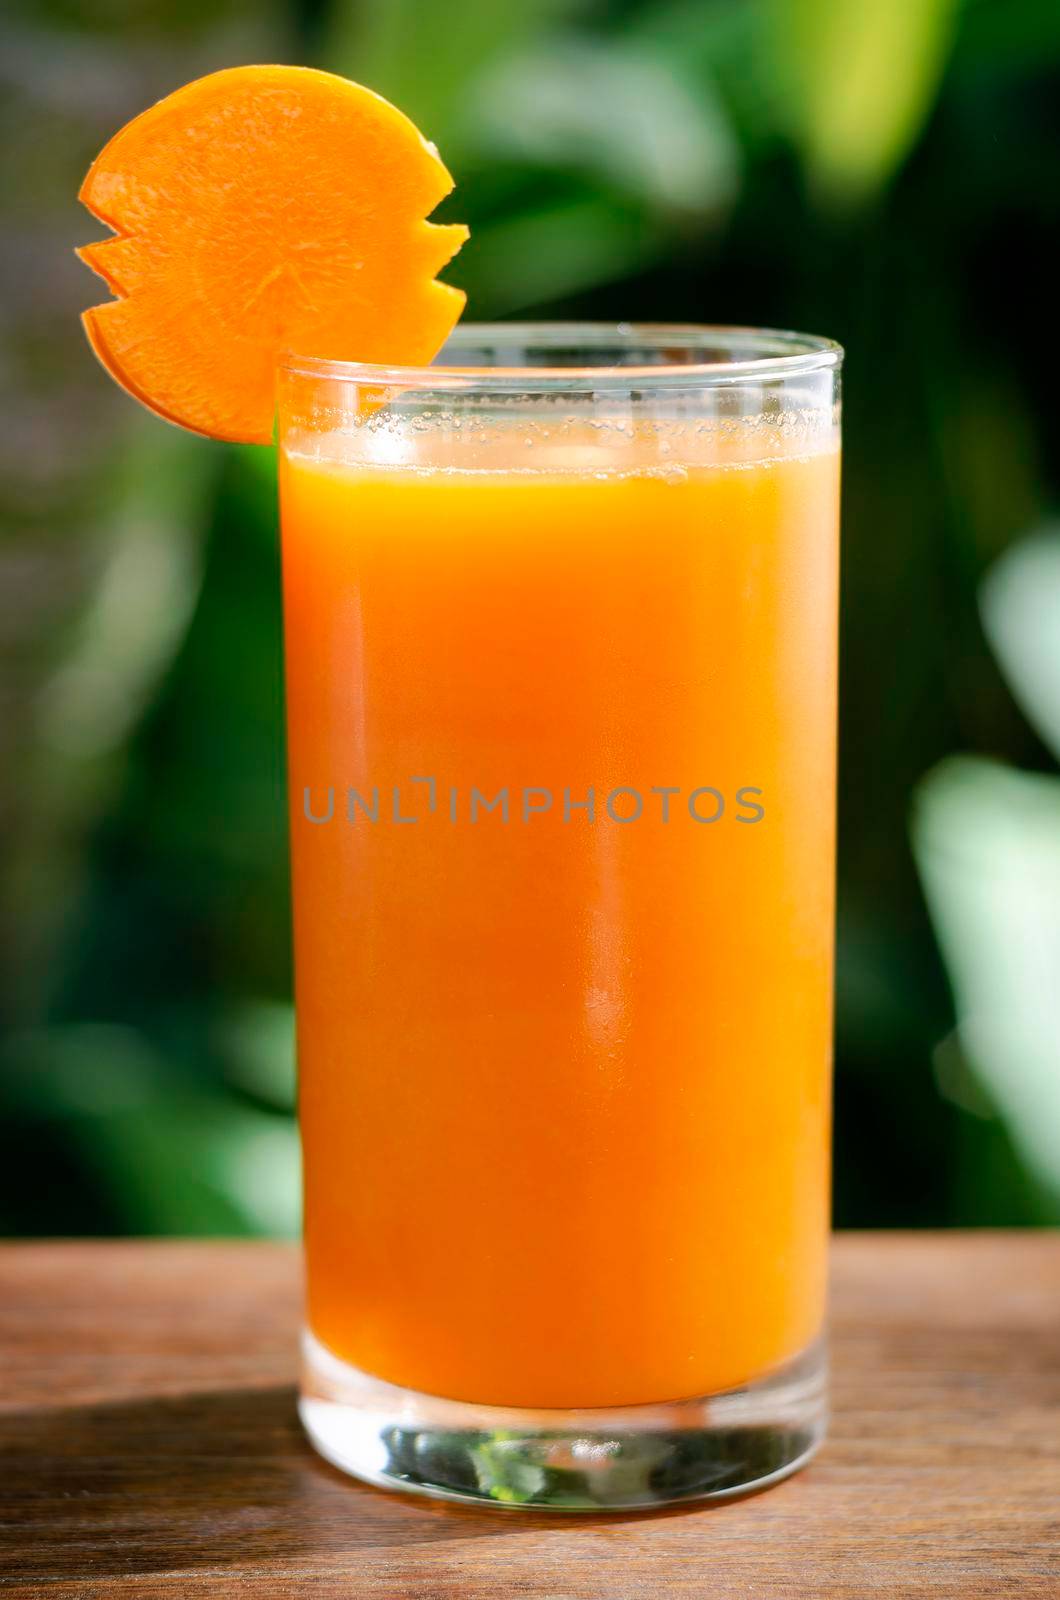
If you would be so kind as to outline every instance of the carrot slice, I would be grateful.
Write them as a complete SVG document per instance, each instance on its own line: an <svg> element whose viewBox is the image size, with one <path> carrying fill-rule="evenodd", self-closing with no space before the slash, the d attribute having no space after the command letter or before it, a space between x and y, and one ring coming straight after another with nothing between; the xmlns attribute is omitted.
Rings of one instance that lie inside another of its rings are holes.
<svg viewBox="0 0 1060 1600"><path fill-rule="evenodd" d="M434 278L467 237L466 227L434 225L424 220L454 184L436 152L404 115L375 93L338 76L306 68L258 65L220 71L183 87L130 122L109 142L91 167L79 195L86 207L118 235L78 251L118 298L83 313L90 344L110 375L145 405L172 422L215 438L267 444L273 438L275 372L282 353L389 364L424 364L436 354L464 308L464 293Z"/></svg>

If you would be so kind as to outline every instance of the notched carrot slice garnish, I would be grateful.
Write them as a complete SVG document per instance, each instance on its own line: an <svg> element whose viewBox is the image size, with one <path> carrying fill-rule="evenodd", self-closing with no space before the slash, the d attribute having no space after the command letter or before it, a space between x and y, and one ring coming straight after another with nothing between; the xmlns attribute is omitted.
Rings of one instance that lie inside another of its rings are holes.
<svg viewBox="0 0 1060 1600"><path fill-rule="evenodd" d="M89 341L108 372L137 399L172 422L216 438L265 444L273 438L276 368L282 354L414 366L431 361L464 309L463 292L435 279L466 238L467 228L425 220L454 185L438 154L404 115L376 94L341 77L305 68L263 66L228 69L190 83L129 122L104 148L84 180L79 199L116 234L77 252L118 297L83 314Z"/></svg>

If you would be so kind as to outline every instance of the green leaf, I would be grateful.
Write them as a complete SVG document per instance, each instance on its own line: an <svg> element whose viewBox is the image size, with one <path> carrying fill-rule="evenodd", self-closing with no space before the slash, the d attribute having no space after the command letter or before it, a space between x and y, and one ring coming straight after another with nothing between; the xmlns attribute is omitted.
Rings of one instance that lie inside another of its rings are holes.
<svg viewBox="0 0 1060 1600"><path fill-rule="evenodd" d="M980 598L984 625L1013 693L1028 719L1060 759L1060 529L1049 528L1020 541L1009 549L992 568L983 585Z"/></svg>
<svg viewBox="0 0 1060 1600"><path fill-rule="evenodd" d="M1060 1203L1060 1083L1056 1051L1060 1027L1060 780L1021 773L979 758L957 757L940 764L919 787L913 818L913 842L928 905L953 986L962 1051L986 1088L1026 1166Z"/></svg>
<svg viewBox="0 0 1060 1600"><path fill-rule="evenodd" d="M737 149L721 105L707 82L688 82L678 65L644 41L635 46L584 38L558 40L500 61L480 82L470 99L469 126L483 151L536 165L586 174L595 182L659 208L698 213L712 211L728 203L736 187Z"/></svg>
<svg viewBox="0 0 1060 1600"><path fill-rule="evenodd" d="M191 1082L134 1029L112 1024L82 1023L45 1028L17 1036L3 1061L10 1100L25 1115L59 1125L111 1199L130 1231L163 1234L242 1234L293 1237L298 1231L300 1212L300 1164L297 1132L293 1119L259 1109L205 1084Z"/></svg>
<svg viewBox="0 0 1060 1600"><path fill-rule="evenodd" d="M838 201L866 200L888 181L910 151L932 109L955 36L958 0L770 0L770 33L778 71L787 92L789 124L812 182Z"/></svg>
<svg viewBox="0 0 1060 1600"><path fill-rule="evenodd" d="M266 1105L280 1110L293 1111L295 1102L295 1023L293 1006L275 1001L255 1001L234 1008L223 1017L218 1029L218 1043L227 1078L232 1084Z"/></svg>

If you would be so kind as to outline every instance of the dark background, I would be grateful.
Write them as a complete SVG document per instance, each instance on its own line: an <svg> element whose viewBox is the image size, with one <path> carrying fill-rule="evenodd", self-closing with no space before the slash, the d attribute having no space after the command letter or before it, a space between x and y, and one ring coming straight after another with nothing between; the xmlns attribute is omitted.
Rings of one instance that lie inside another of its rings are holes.
<svg viewBox="0 0 1060 1600"><path fill-rule="evenodd" d="M87 164L121 122L192 77L223 66L268 59L325 65L392 97L439 146L458 187L439 215L469 221L473 235L448 275L469 290L468 316L733 321L825 332L847 346L837 1028L836 1218L842 1225L1002 1224L1060 1219L1060 533L1048 527L1057 492L1056 301L1060 126L1060 6L1046 0L339 0L163 0L150 4L36 0L9 8L1 60L0 186L5 198L0 371L6 421L0 436L0 724L6 1039L0 1073L0 1230L10 1233L293 1232L297 1217L276 521L272 453L211 444L166 427L131 405L94 364L76 320L100 287L70 252L100 231L74 198Z"/></svg>

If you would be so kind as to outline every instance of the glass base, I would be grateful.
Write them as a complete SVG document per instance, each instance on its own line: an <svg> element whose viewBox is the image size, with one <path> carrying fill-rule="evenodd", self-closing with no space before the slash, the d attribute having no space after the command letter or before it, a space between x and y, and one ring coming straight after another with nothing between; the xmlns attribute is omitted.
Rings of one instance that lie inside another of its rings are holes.
<svg viewBox="0 0 1060 1600"><path fill-rule="evenodd" d="M445 1400L394 1386L343 1363L306 1332L300 1414L312 1444L333 1465L375 1485L459 1501L506 1507L575 1511L611 1511L652 1507L680 1501L725 1498L779 1481L807 1462L822 1441L827 1421L826 1350L823 1338L788 1365L738 1389L682 1401L604 1409L534 1411Z"/></svg>

